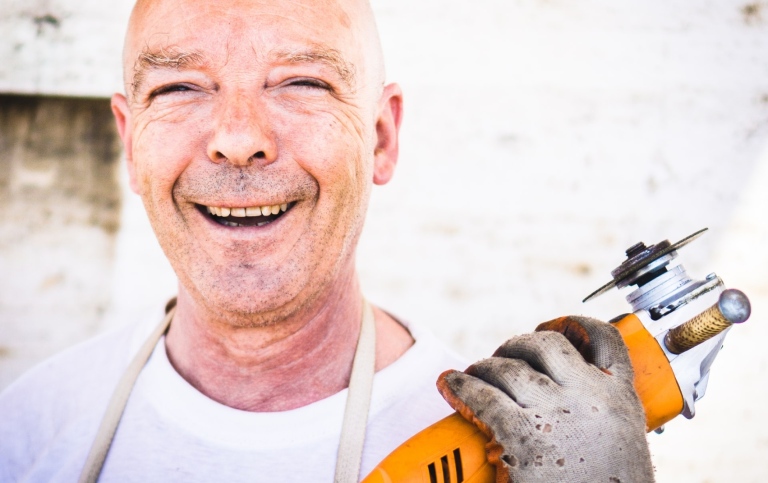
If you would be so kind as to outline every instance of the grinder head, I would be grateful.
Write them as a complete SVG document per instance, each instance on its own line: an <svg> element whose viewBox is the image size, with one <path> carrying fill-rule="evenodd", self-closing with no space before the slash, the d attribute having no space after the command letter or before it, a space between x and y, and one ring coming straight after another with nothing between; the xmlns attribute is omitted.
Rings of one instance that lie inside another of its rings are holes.
<svg viewBox="0 0 768 483"><path fill-rule="evenodd" d="M627 259L618 267L611 272L613 279L585 298L584 302L604 293L614 287L622 288L631 285L642 285L664 271L667 264L677 255L676 250L686 245L697 238L708 229L704 228L673 244L666 240L653 245L647 246L641 241L626 250Z"/></svg>

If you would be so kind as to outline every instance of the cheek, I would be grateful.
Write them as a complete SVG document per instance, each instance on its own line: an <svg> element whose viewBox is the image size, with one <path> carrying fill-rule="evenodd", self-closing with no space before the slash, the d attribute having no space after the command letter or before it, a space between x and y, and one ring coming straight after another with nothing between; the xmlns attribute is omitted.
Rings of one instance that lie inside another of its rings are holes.
<svg viewBox="0 0 768 483"><path fill-rule="evenodd" d="M136 174L144 197L150 197L156 202L161 198L170 197L173 186L181 174L195 158L205 154L205 145L204 124L200 116L194 115L190 115L157 116L148 120L137 130L133 140L133 149Z"/></svg>
<svg viewBox="0 0 768 483"><path fill-rule="evenodd" d="M367 129L362 121L346 112L335 110L327 110L304 115L275 115L276 121L273 125L281 154L289 157L316 180L321 188L320 196L331 194L351 196L359 195L369 177L372 179L373 153L371 129Z"/></svg>
<svg viewBox="0 0 768 483"><path fill-rule="evenodd" d="M329 253L339 250L343 253L350 253L362 229L365 213L367 208L372 176L373 159L367 155L367 144L358 136L350 135L349 130L340 122L333 120L326 124L328 130L317 136L317 142L325 147L324 156L312 156L312 153L305 153L303 168L316 179L320 188L317 209L325 239L323 243L317 243L329 247Z"/></svg>

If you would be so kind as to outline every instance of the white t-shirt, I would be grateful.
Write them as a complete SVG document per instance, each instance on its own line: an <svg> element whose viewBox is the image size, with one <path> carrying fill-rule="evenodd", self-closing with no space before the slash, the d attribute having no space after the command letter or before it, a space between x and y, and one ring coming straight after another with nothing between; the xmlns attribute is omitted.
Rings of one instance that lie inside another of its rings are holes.
<svg viewBox="0 0 768 483"><path fill-rule="evenodd" d="M135 385L103 470L100 482L240 482L332 482L347 390L304 407L284 412L256 413L232 409L207 398L179 376L166 357L164 338L157 346ZM100 336L42 362L0 394L0 482L76 482L108 401L126 365L161 317L160 313L155 320ZM407 326L416 342L402 357L375 375L361 474L366 476L386 455L415 433L452 412L434 387L438 373L450 368L464 369L465 363L430 335L414 326Z"/></svg>

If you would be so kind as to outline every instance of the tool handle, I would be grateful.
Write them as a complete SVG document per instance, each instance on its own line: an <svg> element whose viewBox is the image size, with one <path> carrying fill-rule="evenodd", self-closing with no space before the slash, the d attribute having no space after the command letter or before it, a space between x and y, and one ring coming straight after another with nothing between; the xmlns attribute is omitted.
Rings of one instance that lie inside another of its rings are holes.
<svg viewBox="0 0 768 483"><path fill-rule="evenodd" d="M479 428L465 419L459 413L454 413L419 432L386 457L361 483L494 483L496 479L496 468L487 461L485 448L489 440Z"/></svg>
<svg viewBox="0 0 768 483"><path fill-rule="evenodd" d="M688 321L668 331L664 341L667 350L674 354L680 354L706 341L720 333L735 323L745 322L749 318L751 311L750 302L744 293L736 289L727 289L722 292L717 303Z"/></svg>

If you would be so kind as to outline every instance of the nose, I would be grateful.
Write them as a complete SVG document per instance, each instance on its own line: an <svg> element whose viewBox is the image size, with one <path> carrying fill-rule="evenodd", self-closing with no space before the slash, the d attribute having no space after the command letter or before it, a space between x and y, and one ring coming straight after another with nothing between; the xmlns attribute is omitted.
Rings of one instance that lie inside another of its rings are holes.
<svg viewBox="0 0 768 483"><path fill-rule="evenodd" d="M264 165L274 162L277 156L277 147L265 113L267 109L260 109L257 100L241 94L231 96L223 101L214 117L214 134L207 147L207 153L210 160L217 163L227 162L237 166L246 166L254 162Z"/></svg>

